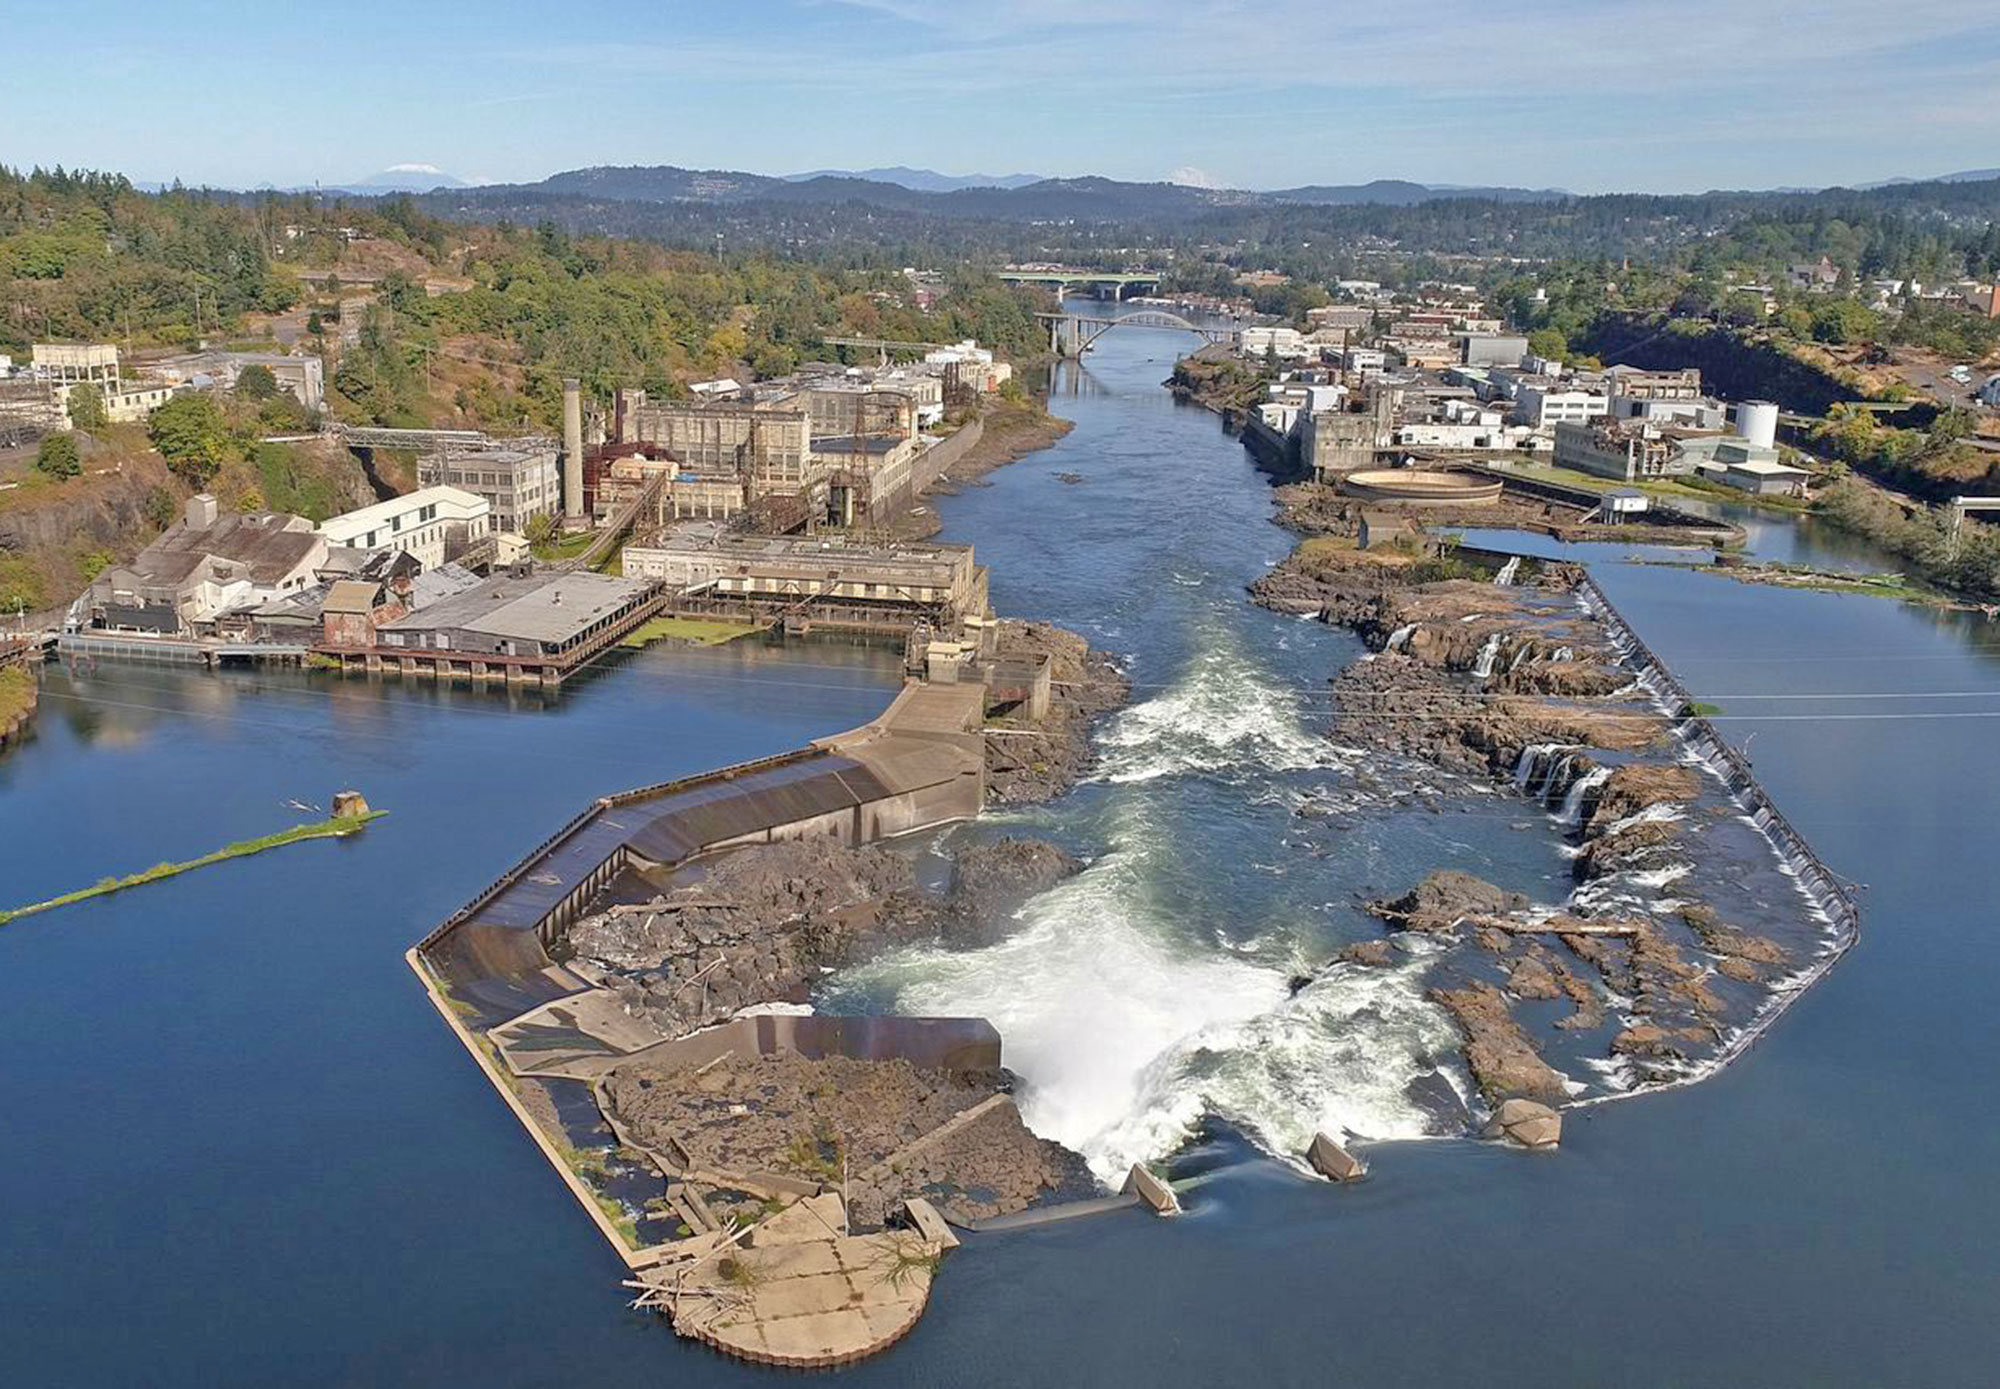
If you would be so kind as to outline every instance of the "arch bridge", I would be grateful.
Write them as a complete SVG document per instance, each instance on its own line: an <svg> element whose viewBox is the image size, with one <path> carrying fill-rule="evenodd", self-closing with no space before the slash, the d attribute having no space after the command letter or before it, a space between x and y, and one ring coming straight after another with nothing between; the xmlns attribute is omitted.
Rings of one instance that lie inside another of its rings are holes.
<svg viewBox="0 0 2000 1389"><path fill-rule="evenodd" d="M1199 335L1211 344L1231 342L1238 336L1235 326L1213 327L1199 325L1177 314L1156 310L1138 310L1108 318L1062 313L1042 313L1037 317L1049 325L1051 351L1064 358L1080 358L1105 333L1119 326L1184 331Z"/></svg>

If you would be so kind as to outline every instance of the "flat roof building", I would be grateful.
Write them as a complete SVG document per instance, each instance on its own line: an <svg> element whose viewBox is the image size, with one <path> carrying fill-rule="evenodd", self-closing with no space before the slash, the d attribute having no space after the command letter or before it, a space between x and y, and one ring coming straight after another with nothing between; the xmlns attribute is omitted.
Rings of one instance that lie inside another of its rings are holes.
<svg viewBox="0 0 2000 1389"><path fill-rule="evenodd" d="M380 626L377 640L379 649L513 659L568 670L640 621L659 585L643 579L602 575L586 571L550 571L522 577L496 576L454 595L441 598L400 619Z"/></svg>
<svg viewBox="0 0 2000 1389"><path fill-rule="evenodd" d="M326 519L318 528L330 546L370 551L386 548L407 552L425 571L461 558L492 533L491 503L485 498L455 486L433 486Z"/></svg>
<svg viewBox="0 0 2000 1389"><path fill-rule="evenodd" d="M494 532L522 533L533 516L557 513L561 504L561 474L558 444L550 439L514 439L483 447L450 446L440 452L424 456L419 462L419 483L424 487L452 487L485 499L490 504L490 527Z"/></svg>

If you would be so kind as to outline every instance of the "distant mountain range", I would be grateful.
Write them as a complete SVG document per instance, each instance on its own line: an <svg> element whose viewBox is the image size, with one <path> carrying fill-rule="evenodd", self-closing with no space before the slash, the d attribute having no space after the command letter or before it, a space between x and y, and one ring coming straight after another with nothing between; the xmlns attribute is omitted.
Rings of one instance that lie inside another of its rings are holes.
<svg viewBox="0 0 2000 1389"><path fill-rule="evenodd" d="M1880 181L1855 185L1858 189L1869 190L1919 183L1956 183L1985 182L2000 178L2000 167L1987 169L1964 171L1925 178L1898 177Z"/></svg>
<svg viewBox="0 0 2000 1389"><path fill-rule="evenodd" d="M951 217L1009 220L1115 220L1183 216L1221 207L1375 204L1405 207L1450 198L1546 203L1570 196L1563 191L1497 187L1459 188L1386 180L1354 185L1312 186L1270 191L1235 190L1166 182L1129 182L1094 176L1067 178L949 176L923 170L822 171L783 178L730 170L697 170L664 166L600 166L563 172L534 183L466 188L431 195L482 210L548 199L702 205L758 204L857 204Z"/></svg>
<svg viewBox="0 0 2000 1389"><path fill-rule="evenodd" d="M1044 175L1020 173L1001 175L980 174L948 175L931 170L901 166L891 166L859 170L824 169L785 176L788 182L803 182L824 178L887 183L915 191L932 192L949 192L972 188L1016 188L1043 181Z"/></svg>
<svg viewBox="0 0 2000 1389"><path fill-rule="evenodd" d="M423 163L403 163L394 165L373 175L341 187L362 193L385 192L428 192L440 188L465 188L473 185L432 165Z"/></svg>

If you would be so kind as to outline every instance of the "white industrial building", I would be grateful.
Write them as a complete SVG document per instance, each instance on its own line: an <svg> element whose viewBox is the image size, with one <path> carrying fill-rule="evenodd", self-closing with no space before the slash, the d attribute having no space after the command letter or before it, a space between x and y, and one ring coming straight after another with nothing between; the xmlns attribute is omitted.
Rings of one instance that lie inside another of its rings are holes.
<svg viewBox="0 0 2000 1389"><path fill-rule="evenodd" d="M330 547L370 551L390 548L410 555L425 571L440 567L492 533L492 505L487 499L453 486L434 486L327 519L317 528Z"/></svg>

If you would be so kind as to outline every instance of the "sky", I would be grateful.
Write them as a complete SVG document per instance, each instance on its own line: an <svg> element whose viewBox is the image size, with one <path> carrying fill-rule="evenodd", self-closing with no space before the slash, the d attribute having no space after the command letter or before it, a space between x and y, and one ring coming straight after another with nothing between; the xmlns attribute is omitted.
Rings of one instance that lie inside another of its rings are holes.
<svg viewBox="0 0 2000 1389"><path fill-rule="evenodd" d="M1546 0L1524 5L1437 0L1418 6L1331 0L545 0L344 0L338 4L93 1L87 24L65 7L0 0L8 74L0 86L0 163L116 169L134 178L239 187L352 182L396 164L426 163L471 181L526 181L593 164L664 164L773 173L904 164L954 173L1094 174L1260 188L1404 178L1425 182L1664 192L1859 182L2000 166L2000 27L1980 4L1954 0Z"/></svg>

